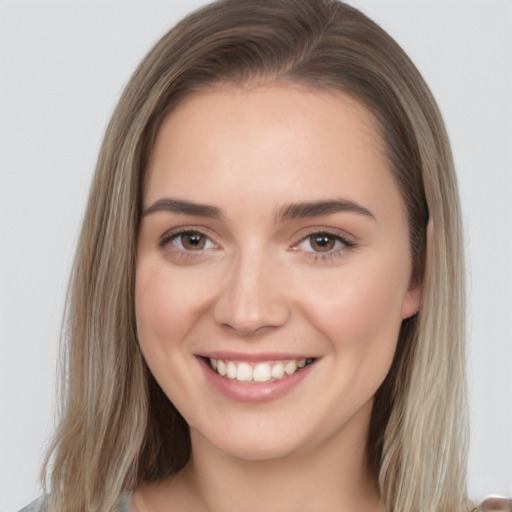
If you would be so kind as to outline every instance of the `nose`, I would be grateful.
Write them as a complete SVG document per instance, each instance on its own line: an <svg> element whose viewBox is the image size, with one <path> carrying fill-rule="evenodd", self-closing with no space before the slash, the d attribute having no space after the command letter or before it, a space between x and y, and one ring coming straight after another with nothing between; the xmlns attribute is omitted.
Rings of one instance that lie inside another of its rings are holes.
<svg viewBox="0 0 512 512"><path fill-rule="evenodd" d="M241 336L254 336L284 325L290 316L290 311L282 269L276 261L272 262L270 258L253 254L238 258L237 262L230 270L229 276L214 306L213 314L216 322Z"/></svg>

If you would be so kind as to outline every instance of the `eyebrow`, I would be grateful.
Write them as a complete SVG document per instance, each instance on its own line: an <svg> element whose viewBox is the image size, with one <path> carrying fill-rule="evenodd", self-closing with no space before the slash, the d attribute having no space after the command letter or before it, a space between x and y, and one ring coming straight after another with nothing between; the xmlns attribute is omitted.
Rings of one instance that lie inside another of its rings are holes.
<svg viewBox="0 0 512 512"><path fill-rule="evenodd" d="M222 218L223 216L220 210L216 207L184 200L173 199L169 198L165 198L157 201L143 212L143 216L156 212L165 211L179 214L218 219Z"/></svg>
<svg viewBox="0 0 512 512"><path fill-rule="evenodd" d="M350 212L365 216L375 220L375 216L366 208L352 201L344 199L334 199L332 200L326 200L291 204L284 207L279 211L279 216L282 221L290 220L298 218L303 218L314 217L324 215L328 215L340 212Z"/></svg>
<svg viewBox="0 0 512 512"><path fill-rule="evenodd" d="M340 212L350 212L365 216L375 220L375 216L366 208L352 201L344 199L327 200L297 203L290 204L283 207L278 211L277 217L284 221L300 218L307 218L333 214ZM165 211L174 213L216 219L222 219L224 216L220 209L214 206L176 199L166 198L157 201L143 212L143 216L156 212Z"/></svg>

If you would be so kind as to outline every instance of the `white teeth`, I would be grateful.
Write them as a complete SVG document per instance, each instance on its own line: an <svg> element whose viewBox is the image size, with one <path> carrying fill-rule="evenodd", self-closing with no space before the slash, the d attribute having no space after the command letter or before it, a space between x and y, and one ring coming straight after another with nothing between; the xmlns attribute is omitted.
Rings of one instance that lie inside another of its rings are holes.
<svg viewBox="0 0 512 512"><path fill-rule="evenodd" d="M271 371L272 377L275 379L282 379L285 373L284 364L280 362L273 367Z"/></svg>
<svg viewBox="0 0 512 512"><path fill-rule="evenodd" d="M217 370L216 370L219 375L224 376L226 375L226 366L223 360L217 360Z"/></svg>
<svg viewBox="0 0 512 512"><path fill-rule="evenodd" d="M209 358L211 368L221 376L241 382L268 382L274 380L278 380L293 374L305 366L307 362L309 363L313 361L312 359L291 360L284 362L278 362L274 364L262 362L257 364L254 368L247 362L236 363L232 361L226 361L219 359Z"/></svg>
<svg viewBox="0 0 512 512"><path fill-rule="evenodd" d="M253 369L253 380L256 382L263 382L270 381L272 377L272 373L270 365L267 363L260 363Z"/></svg>
<svg viewBox="0 0 512 512"><path fill-rule="evenodd" d="M285 368L285 373L288 375L294 374L297 369L297 362L293 360L286 363Z"/></svg>
<svg viewBox="0 0 512 512"><path fill-rule="evenodd" d="M236 379L237 373L237 366L231 361L227 363L226 368L226 374L228 378L232 379Z"/></svg>
<svg viewBox="0 0 512 512"><path fill-rule="evenodd" d="M237 368L236 373L236 380L244 382L249 382L253 380L253 371L251 367L246 363L240 363Z"/></svg>

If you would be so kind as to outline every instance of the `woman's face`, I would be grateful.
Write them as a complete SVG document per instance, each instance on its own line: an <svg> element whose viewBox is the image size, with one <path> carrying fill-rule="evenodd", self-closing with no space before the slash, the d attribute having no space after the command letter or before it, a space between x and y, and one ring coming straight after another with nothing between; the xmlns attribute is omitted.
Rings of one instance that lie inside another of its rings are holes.
<svg viewBox="0 0 512 512"><path fill-rule="evenodd" d="M371 115L357 102L344 95L321 93L287 85L269 85L249 89L221 86L191 95L163 122L148 166L137 258L136 309L139 342L146 361L158 383L190 425L193 445L203 444L244 459L273 458L311 448L327 440L337 442L348 436L365 441L374 394L389 370L402 320L414 314L418 307L418 290L410 286L411 268L407 220Z"/></svg>

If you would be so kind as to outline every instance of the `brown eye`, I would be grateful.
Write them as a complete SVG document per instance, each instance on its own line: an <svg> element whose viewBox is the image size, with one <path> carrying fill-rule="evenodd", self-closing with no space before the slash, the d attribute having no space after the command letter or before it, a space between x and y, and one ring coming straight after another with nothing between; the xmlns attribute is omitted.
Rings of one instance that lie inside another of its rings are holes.
<svg viewBox="0 0 512 512"><path fill-rule="evenodd" d="M167 248L183 253L200 252L216 248L216 244L206 235L199 231L190 230L189 230L165 234L159 242L159 246L162 248Z"/></svg>
<svg viewBox="0 0 512 512"><path fill-rule="evenodd" d="M183 249L191 251L196 251L204 249L206 245L206 237L200 233L194 232L190 232L188 233L183 233L179 235L179 239L183 248Z"/></svg>
<svg viewBox="0 0 512 512"><path fill-rule="evenodd" d="M310 245L313 251L318 252L329 252L335 247L337 238L333 235L326 233L317 233L319 234L310 235L309 240Z"/></svg>

